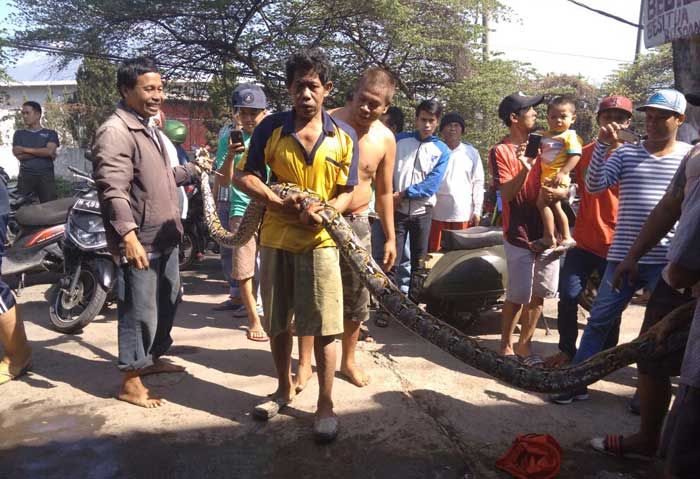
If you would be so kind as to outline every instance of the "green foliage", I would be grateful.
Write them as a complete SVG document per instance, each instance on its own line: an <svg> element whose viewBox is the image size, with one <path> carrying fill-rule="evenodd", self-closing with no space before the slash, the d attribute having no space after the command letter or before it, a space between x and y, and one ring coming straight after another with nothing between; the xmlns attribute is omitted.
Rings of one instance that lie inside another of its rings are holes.
<svg viewBox="0 0 700 479"><path fill-rule="evenodd" d="M78 69L76 74L77 90L68 102L70 111L68 123L68 127L80 147L87 148L92 142L95 133L100 124L113 112L116 104L119 99L119 95L116 89L116 68L110 61L86 57Z"/></svg>
<svg viewBox="0 0 700 479"><path fill-rule="evenodd" d="M208 103L212 113L212 118L204 121L208 131L207 138L208 143L215 149L218 145L218 132L223 126L232 122L231 100L233 91L237 85L237 69L232 65L225 65L223 69L223 73L214 75L206 88Z"/></svg>
<svg viewBox="0 0 700 479"><path fill-rule="evenodd" d="M465 119L465 138L480 151L482 158L486 158L487 150L507 134L507 129L498 116L497 112L499 103L505 96L518 91L530 92L530 86L534 79L534 72L524 64L498 59L474 62L472 74L446 89L444 97L447 111L458 111Z"/></svg>
<svg viewBox="0 0 700 479"><path fill-rule="evenodd" d="M613 95L624 95L631 99L636 106L646 100L656 89L674 87L673 58L672 48L669 43L640 56L637 62L620 68L610 75L600 89L600 96ZM644 131L643 126L644 122L642 113L636 111L633 116L633 123L632 127L638 131Z"/></svg>
<svg viewBox="0 0 700 479"><path fill-rule="evenodd" d="M596 111L599 93L598 89L579 76L549 74L536 80L530 90L545 95L545 103L555 96L562 95L568 95L576 99L576 111L577 117L573 127L586 143L590 141L594 134ZM538 122L542 129L547 129L546 116L546 104L540 107L540 113Z"/></svg>
<svg viewBox="0 0 700 479"><path fill-rule="evenodd" d="M146 53L157 57L168 76L199 81L213 77L217 81L233 83L227 78L233 71L237 78L246 78L262 84L274 109L281 109L289 106L284 85L284 60L294 51L306 46L322 46L327 50L335 68L336 95L328 103L339 104L359 72L369 66L382 66L396 75L401 95L412 101L440 96L442 89L459 81L470 72L474 46L481 33L479 14L486 7L494 19L507 10L497 0L378 0L371 2L350 2L342 0L186 0L175 2L158 0L15 0L16 14L12 21L20 27L15 35L18 40L83 51L86 45L99 44L105 53L121 57ZM211 101L222 101L214 93ZM65 61L76 56L66 53Z"/></svg>
<svg viewBox="0 0 700 479"><path fill-rule="evenodd" d="M636 104L641 103L655 90L674 86L673 62L672 46L668 44L640 56L638 62L620 68L610 75L601 87L601 96L614 94L627 96Z"/></svg>

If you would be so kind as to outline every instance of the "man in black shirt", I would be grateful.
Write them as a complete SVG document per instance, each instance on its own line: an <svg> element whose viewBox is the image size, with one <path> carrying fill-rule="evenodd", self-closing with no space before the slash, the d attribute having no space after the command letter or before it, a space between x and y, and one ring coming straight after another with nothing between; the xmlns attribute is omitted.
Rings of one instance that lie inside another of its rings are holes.
<svg viewBox="0 0 700 479"><path fill-rule="evenodd" d="M18 183L19 192L23 194L34 193L41 203L52 200L56 198L56 188L54 174L54 162L59 142L56 131L41 127L42 108L37 102L28 101L23 104L21 112L26 129L15 131L13 138L13 153L20 163Z"/></svg>

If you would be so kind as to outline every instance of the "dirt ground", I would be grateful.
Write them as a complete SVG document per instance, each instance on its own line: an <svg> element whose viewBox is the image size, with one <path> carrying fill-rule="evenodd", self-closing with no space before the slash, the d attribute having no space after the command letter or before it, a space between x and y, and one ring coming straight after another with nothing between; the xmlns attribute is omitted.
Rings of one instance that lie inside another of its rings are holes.
<svg viewBox="0 0 700 479"><path fill-rule="evenodd" d="M214 258L207 258L195 271L183 273L186 297L177 315L170 358L188 369L186 373L148 377L147 385L168 399L168 404L156 411L138 408L113 399L120 378L115 366L117 347L115 306L111 306L79 335L66 336L50 330L44 294L49 285L39 284L26 288L18 302L35 353L33 374L0 388L0 478L188 478L192 477L279 478L510 478L493 465L520 433L549 433L563 446L562 478L630 479L655 477L659 465L619 460L598 454L588 447L589 438L606 433L632 433L640 421L626 410L636 384L636 367L627 367L591 387L591 400L567 406L550 405L545 396L513 389L456 360L393 322L386 330L369 325L377 343L360 343L358 361L371 374L371 384L362 390L337 377L333 390L342 431L335 443L321 447L313 443L311 432L317 389L315 377L290 408L267 423L256 422L250 415L252 407L275 389L274 371L268 344L247 341L243 320L233 320L228 313L210 311L212 306L225 299L225 287ZM534 348L543 355L556 352L556 301L546 301L546 313L553 331L548 336L542 327L536 332ZM472 331L490 348L498 345L498 313L486 313ZM632 339L639 330L644 309L632 305L624 314L622 340Z"/></svg>

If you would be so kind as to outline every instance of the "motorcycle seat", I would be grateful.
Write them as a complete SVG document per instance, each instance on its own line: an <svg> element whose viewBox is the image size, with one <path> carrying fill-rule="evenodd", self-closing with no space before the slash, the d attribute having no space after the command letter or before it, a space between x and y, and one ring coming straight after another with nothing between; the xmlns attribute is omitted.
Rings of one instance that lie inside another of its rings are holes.
<svg viewBox="0 0 700 479"><path fill-rule="evenodd" d="M503 235L501 227L491 227L477 226L463 230L442 230L441 247L442 251L470 250L495 246L503 244Z"/></svg>
<svg viewBox="0 0 700 479"><path fill-rule="evenodd" d="M40 204L23 206L17 211L16 218L18 224L26 226L52 226L65 223L69 209L72 207L77 198L70 197L68 198L63 198Z"/></svg>

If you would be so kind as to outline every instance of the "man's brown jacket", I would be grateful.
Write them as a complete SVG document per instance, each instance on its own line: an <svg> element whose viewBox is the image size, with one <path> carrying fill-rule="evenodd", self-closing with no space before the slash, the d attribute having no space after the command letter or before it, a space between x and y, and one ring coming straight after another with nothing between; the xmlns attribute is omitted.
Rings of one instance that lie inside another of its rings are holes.
<svg viewBox="0 0 700 479"><path fill-rule="evenodd" d="M115 112L97 130L92 149L93 157L93 177L96 183L107 235L108 246L112 254L123 256L123 236L135 229L138 238L147 252L167 251L179 243L183 231L180 216L176 187L192 181L194 165L171 167L165 147L157 131L150 132L139 117L120 102Z"/></svg>

